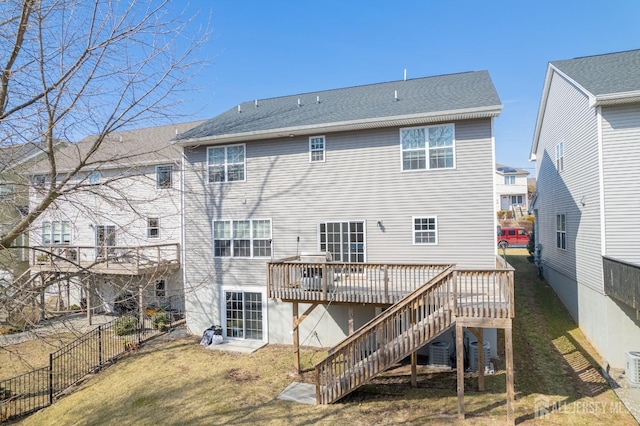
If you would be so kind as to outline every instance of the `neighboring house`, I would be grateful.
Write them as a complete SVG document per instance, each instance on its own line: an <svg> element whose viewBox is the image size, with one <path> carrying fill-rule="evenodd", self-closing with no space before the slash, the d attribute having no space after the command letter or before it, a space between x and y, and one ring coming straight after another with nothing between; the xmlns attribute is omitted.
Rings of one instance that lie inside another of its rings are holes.
<svg viewBox="0 0 640 426"><path fill-rule="evenodd" d="M529 204L528 195L528 178L529 172L500 164L496 164L495 180L496 198L496 211L503 210L517 210L518 213L522 212L527 214Z"/></svg>
<svg viewBox="0 0 640 426"><path fill-rule="evenodd" d="M320 290L322 273L312 266L301 272L295 261L323 261L326 252L334 262L377 265L379 274L383 264L454 264L461 268L492 270L496 267L493 121L503 108L487 71L480 71L383 83L244 102L180 136L175 142L184 148L184 205L185 283L187 326L196 335L213 324L221 324L226 338L275 343L297 343L297 331L292 333L292 313L296 319L298 306L268 292L267 262L296 256L291 274L302 274L301 288ZM320 310L303 304L305 321L300 326L300 344L316 346L332 346L374 317L390 303L361 303L355 306L330 302ZM327 287L335 289L349 277L366 275L360 267L351 265L349 270L359 274L326 271L332 278ZM270 270L271 285L276 273Z"/></svg>
<svg viewBox="0 0 640 426"><path fill-rule="evenodd" d="M181 150L168 142L177 135L201 122L192 122L111 133L91 158L90 163L67 184L66 189L73 188L69 193L63 192L47 210L33 223L30 233L32 246L31 265L32 276L49 284L48 295L57 295L63 302L63 308L73 304L81 306L89 305L89 312L122 312L141 303L143 307L162 306L168 309L183 310L182 273L180 269L181 249ZM96 136L90 136L62 150L56 155L59 179L77 165L80 158L94 142ZM31 170L32 182L30 201L33 207L40 201L49 178L46 164L38 164Z"/></svg>
<svg viewBox="0 0 640 426"><path fill-rule="evenodd" d="M634 215L640 208L640 199L636 196L640 184L640 50L549 62L530 157L537 162L537 195L532 209L535 215L536 241L543 263L544 274L585 334L608 363L616 367L624 367L624 351L640 350L640 228L633 221Z"/></svg>
<svg viewBox="0 0 640 426"><path fill-rule="evenodd" d="M27 144L0 146L0 236L13 229L28 211L29 179L22 174L45 155L43 144L25 143ZM3 281L9 282L18 277L28 269L28 257L26 248L8 249L0 251L0 274L4 275ZM28 233L24 232L14 241L13 246L24 247L29 245ZM54 148L59 149L67 144L62 141L57 141ZM0 289L0 294L4 290Z"/></svg>

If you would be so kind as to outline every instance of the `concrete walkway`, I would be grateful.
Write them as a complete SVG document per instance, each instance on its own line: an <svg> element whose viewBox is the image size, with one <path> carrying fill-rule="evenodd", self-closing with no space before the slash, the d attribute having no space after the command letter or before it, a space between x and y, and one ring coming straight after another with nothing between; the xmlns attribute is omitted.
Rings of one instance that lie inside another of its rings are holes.
<svg viewBox="0 0 640 426"><path fill-rule="evenodd" d="M0 335L0 347L8 346L51 335L69 332L74 333L85 333L95 328L99 325L113 320L117 317L105 315L94 315L92 318L92 324L90 325L84 313L78 313L43 321L31 330L19 333L4 335Z"/></svg>

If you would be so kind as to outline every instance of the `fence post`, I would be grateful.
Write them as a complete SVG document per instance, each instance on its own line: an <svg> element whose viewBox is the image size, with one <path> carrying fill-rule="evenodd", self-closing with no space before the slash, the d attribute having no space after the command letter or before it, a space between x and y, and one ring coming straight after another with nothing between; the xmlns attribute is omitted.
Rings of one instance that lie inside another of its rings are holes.
<svg viewBox="0 0 640 426"><path fill-rule="evenodd" d="M49 405L53 405L53 353L50 353L49 356Z"/></svg>
<svg viewBox="0 0 640 426"><path fill-rule="evenodd" d="M98 325L98 347L99 363L99 367L102 367L103 363L102 348L102 325Z"/></svg>

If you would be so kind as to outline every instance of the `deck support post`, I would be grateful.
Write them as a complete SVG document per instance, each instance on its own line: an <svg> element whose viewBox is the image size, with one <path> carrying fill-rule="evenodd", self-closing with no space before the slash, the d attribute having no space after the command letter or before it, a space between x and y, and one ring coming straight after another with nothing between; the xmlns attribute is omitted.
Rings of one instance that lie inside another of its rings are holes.
<svg viewBox="0 0 640 426"><path fill-rule="evenodd" d="M299 305L297 302L293 302L293 334L294 356L294 367L299 375L301 371L300 366L300 359L299 336Z"/></svg>
<svg viewBox="0 0 640 426"><path fill-rule="evenodd" d="M504 328L505 336L505 346L506 368L506 379L507 401L507 419L509 424L515 424L514 409L515 400L514 381L513 358L513 353L512 328L510 323L509 326Z"/></svg>
<svg viewBox="0 0 640 426"><path fill-rule="evenodd" d="M354 312L353 305L349 305L348 310L348 334L351 335L354 333Z"/></svg>
<svg viewBox="0 0 640 426"><path fill-rule="evenodd" d="M464 401L464 348L463 339L464 329L460 322L456 321L456 360L457 382L458 408L458 419L462 420L465 418Z"/></svg>
<svg viewBox="0 0 640 426"><path fill-rule="evenodd" d="M411 385L413 388L417 388L417 351L415 351L411 353Z"/></svg>

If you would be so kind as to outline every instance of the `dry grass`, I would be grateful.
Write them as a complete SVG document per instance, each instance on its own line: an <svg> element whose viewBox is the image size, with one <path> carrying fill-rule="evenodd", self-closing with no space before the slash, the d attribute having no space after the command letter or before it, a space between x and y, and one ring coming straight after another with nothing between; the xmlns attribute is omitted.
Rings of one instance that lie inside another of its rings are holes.
<svg viewBox="0 0 640 426"><path fill-rule="evenodd" d="M54 352L74 339L73 333L65 333L52 336L48 336L18 344L4 347L0 347L0 380L7 379L41 367L47 366L49 361L49 353Z"/></svg>
<svg viewBox="0 0 640 426"><path fill-rule="evenodd" d="M196 338L164 342L157 340L91 379L76 392L21 422L25 425L136 425L301 424L377 425L382 424L500 424L506 420L505 393L505 373L501 370L486 379L487 392L475 392L475 378L466 377L465 405L468 421L456 421L457 405L455 373L436 373L420 369L418 389L410 388L407 367L402 366L346 397L340 403L328 406L310 406L277 400L277 395L298 376L292 370L293 348L282 346L270 346L251 355L229 354L208 350L198 345ZM526 260L526 251L512 250L510 261L518 270L516 280L517 316L514 329L517 422L524 424L602 424L631 425L635 423L599 375L594 359L595 353L547 285L537 280L533 268ZM542 421L534 417L540 402L547 404L560 403L560 410ZM308 368L325 356L324 352L304 351L303 367Z"/></svg>

